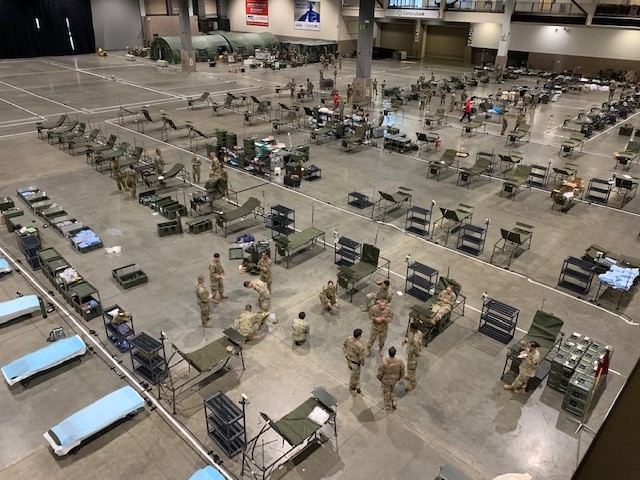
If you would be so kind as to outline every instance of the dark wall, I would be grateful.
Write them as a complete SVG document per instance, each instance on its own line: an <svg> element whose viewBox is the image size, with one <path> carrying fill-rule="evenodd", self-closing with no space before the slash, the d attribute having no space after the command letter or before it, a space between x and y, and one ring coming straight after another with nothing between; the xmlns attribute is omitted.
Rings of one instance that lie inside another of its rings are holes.
<svg viewBox="0 0 640 480"><path fill-rule="evenodd" d="M0 0L0 58L19 58L41 56L78 54L95 52L95 43L90 0ZM73 47L69 34L70 29L73 40ZM39 29L36 23L37 18L39 22ZM69 23L67 28L67 18Z"/></svg>

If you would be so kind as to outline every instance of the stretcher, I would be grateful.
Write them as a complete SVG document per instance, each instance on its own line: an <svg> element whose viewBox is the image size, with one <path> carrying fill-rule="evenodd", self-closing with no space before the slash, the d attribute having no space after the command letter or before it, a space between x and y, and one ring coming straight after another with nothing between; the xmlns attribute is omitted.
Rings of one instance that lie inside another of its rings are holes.
<svg viewBox="0 0 640 480"><path fill-rule="evenodd" d="M35 312L40 311L45 319L47 316L44 304L41 298L35 295L27 295L15 299L3 302L0 302L0 324L3 324L20 317Z"/></svg>
<svg viewBox="0 0 640 480"><path fill-rule="evenodd" d="M512 131L508 133L507 138L505 145L507 145L510 143L517 145L519 141L525 139L528 135L529 139L531 134L530 129L530 125L526 124L521 124L517 129Z"/></svg>
<svg viewBox="0 0 640 480"><path fill-rule="evenodd" d="M75 151L84 148L86 149L90 146L94 144L97 138L100 133L100 129L93 129L89 135L81 138L76 138L68 142L68 150L71 155L75 155Z"/></svg>
<svg viewBox="0 0 640 480"><path fill-rule="evenodd" d="M501 238L495 243L490 262L493 263L493 259L498 249L503 253L506 249L509 254L508 262L506 268L508 269L512 260L515 256L518 249L520 248L526 250L530 249L534 228L534 226L526 224L517 221L515 225L511 230L501 228Z"/></svg>
<svg viewBox="0 0 640 480"><path fill-rule="evenodd" d="M226 367L231 358L240 357L243 371L245 367L242 344L246 338L233 328L228 328L223 331L223 336L199 349L188 353L182 351L176 345L172 344L173 352L168 361L168 377L164 384L159 386L161 390L168 390L171 396L170 402L173 407L173 413L176 414L176 402L179 395L185 390L197 384ZM179 383L175 371L175 367L184 362L188 363L189 369L193 368L197 373L196 377L191 377Z"/></svg>
<svg viewBox="0 0 640 480"><path fill-rule="evenodd" d="M36 122L36 126L39 137L43 130L48 130L53 129L59 127L67 120L67 114L63 114L56 120L49 120L42 122Z"/></svg>
<svg viewBox="0 0 640 480"><path fill-rule="evenodd" d="M446 124L447 120L446 114L446 110L443 108L438 108L435 113L431 114L426 114L424 118L425 126L429 126L429 127L433 128L433 124L439 124L443 122Z"/></svg>
<svg viewBox="0 0 640 480"><path fill-rule="evenodd" d="M438 181L442 170L443 170L451 166L456 167L459 162L459 158L458 153L455 149L446 149L443 153L439 160L429 162L427 178L430 174L435 176Z"/></svg>
<svg viewBox="0 0 640 480"><path fill-rule="evenodd" d="M102 165L106 163L109 164L116 158L123 156L130 147L130 144L127 142L123 142L115 149L102 152L94 154L94 163L97 170L102 171Z"/></svg>
<svg viewBox="0 0 640 480"><path fill-rule="evenodd" d="M515 197L520 187L528 182L532 170L532 165L518 165L512 175L506 177L500 195L501 197L504 191L508 194L512 194L512 198L515 202ZM531 184L528 183L528 188L531 189Z"/></svg>
<svg viewBox="0 0 640 480"><path fill-rule="evenodd" d="M456 186L461 181L467 184L468 189L471 181L474 177L478 177L484 173L489 171L491 167L492 163L491 159L487 158L481 157L470 167L462 167L459 172L458 179L456 182Z"/></svg>
<svg viewBox="0 0 640 480"><path fill-rule="evenodd" d="M172 129L174 131L187 130L187 137L190 133L190 131L193 127L193 122L187 120L185 124L176 124L173 120L165 116L162 117L163 125L161 131L161 140L168 142L169 138L169 133Z"/></svg>
<svg viewBox="0 0 640 480"><path fill-rule="evenodd" d="M376 210L382 211L382 221L385 221L387 212L400 208L406 203L409 208L412 204L412 189L406 187L400 186L395 193L389 193L381 191L378 191L380 197L374 204L372 211L372 218L374 217Z"/></svg>
<svg viewBox="0 0 640 480"><path fill-rule="evenodd" d="M177 163L172 166L170 170L166 172L161 175L154 174L148 175L144 177L144 181L148 187L157 182L164 181L178 176L178 174L182 173L182 181L186 183L188 174L185 169L184 164L181 163Z"/></svg>
<svg viewBox="0 0 640 480"><path fill-rule="evenodd" d="M486 134L486 124L485 124L483 119L479 116L476 117L476 118L467 124L463 125L463 133L467 133L470 137L472 133L472 129L477 131L480 127L484 127L484 131Z"/></svg>
<svg viewBox="0 0 640 480"><path fill-rule="evenodd" d="M0 258L0 274L6 274L11 272L12 270L7 260L3 258Z"/></svg>
<svg viewBox="0 0 640 480"><path fill-rule="evenodd" d="M321 230L312 227L288 236L279 236L275 238L276 244L275 255L274 259L277 263L277 256L279 255L286 260L286 268L289 268L289 262L293 253L308 245L312 247L322 238L323 245L326 250L325 236L325 232Z"/></svg>
<svg viewBox="0 0 640 480"><path fill-rule="evenodd" d="M365 139L366 133L366 128L363 126L357 126L354 133L351 137L341 139L341 152L344 147L347 151L351 151L354 147L354 145L362 145Z"/></svg>
<svg viewBox="0 0 640 480"><path fill-rule="evenodd" d="M428 150L431 146L435 146L437 141L440 140L439 134L431 134L420 132L416 132L416 136L417 138L416 143L418 146L418 156L420 155L423 146L426 145Z"/></svg>
<svg viewBox="0 0 640 480"><path fill-rule="evenodd" d="M103 430L123 418L135 415L144 405L144 399L130 386L126 386L101 398L92 404L77 412L50 429L43 435L58 456L64 456L77 447L86 439Z"/></svg>
<svg viewBox="0 0 640 480"><path fill-rule="evenodd" d="M20 382L24 384L27 379L39 373L53 368L70 360L85 354L87 350L86 345L78 335L58 340L47 346L15 360L6 365L1 369L6 381L10 386Z"/></svg>
<svg viewBox="0 0 640 480"><path fill-rule="evenodd" d="M628 143L624 151L622 152L616 152L614 155L616 159L616 164L615 169L620 164L624 169L625 165L627 170L629 170L634 160L637 160L640 154L640 142L631 139Z"/></svg>
<svg viewBox="0 0 640 480"><path fill-rule="evenodd" d="M334 436L337 440L336 410L337 400L322 388L318 387L312 392L312 396L296 408L277 421L272 419L265 413L259 413L266 422L256 437L248 441L247 445L243 453L243 465L240 477L244 478L245 472L255 479L266 479L286 458L290 458L297 447L314 441L320 444L325 443L328 439L320 430L327 424L333 427ZM265 442L264 437L273 431L290 446L279 457L273 458L269 454L273 449L266 450L262 448Z"/></svg>
<svg viewBox="0 0 640 480"><path fill-rule="evenodd" d="M567 138L562 142L559 151L558 155L563 152L570 158L575 148L580 147L581 152L582 150L585 139L585 135L578 132L574 132Z"/></svg>
<svg viewBox="0 0 640 480"><path fill-rule="evenodd" d="M363 244L362 249L362 253L360 261L350 266L342 265L338 266L339 270L337 280L337 284L346 290L350 295L350 301L352 301L353 295L357 290L358 284L367 277L375 273L378 269L387 267L387 278L390 278L390 260L380 256L380 250L376 247L370 244ZM380 259L384 260L380 265Z"/></svg>
<svg viewBox="0 0 640 480"><path fill-rule="evenodd" d="M198 103L202 103L206 105L209 103L210 99L209 100L210 94L210 93L206 91L199 97L195 98L191 97L187 98L187 107L193 109L194 105Z"/></svg>
<svg viewBox="0 0 640 480"><path fill-rule="evenodd" d="M194 473L188 480L224 480L225 478L220 472L211 466L206 467L201 469Z"/></svg>
<svg viewBox="0 0 640 480"><path fill-rule="evenodd" d="M455 231L460 228L463 223L471 223L473 215L474 207L470 205L460 203L455 209L450 209L443 207L439 207L442 215L441 218L434 222L434 229L439 224L445 231L445 244L446 244L450 235Z"/></svg>
<svg viewBox="0 0 640 480"><path fill-rule="evenodd" d="M217 227L221 227L226 238L227 237L229 225L236 220L243 220L247 215L253 214L255 219L258 214L261 207L260 201L254 197L250 197L244 204L237 208L228 212L218 215L216 219L216 233L217 231Z"/></svg>

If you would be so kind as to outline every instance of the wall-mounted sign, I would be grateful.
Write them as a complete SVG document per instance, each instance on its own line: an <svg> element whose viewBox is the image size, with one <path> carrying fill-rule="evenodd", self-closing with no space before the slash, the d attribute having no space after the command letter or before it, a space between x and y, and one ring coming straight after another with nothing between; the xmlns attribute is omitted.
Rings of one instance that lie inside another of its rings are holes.
<svg viewBox="0 0 640 480"><path fill-rule="evenodd" d="M416 18L438 18L439 10L430 10L408 9L385 9L385 17Z"/></svg>
<svg viewBox="0 0 640 480"><path fill-rule="evenodd" d="M305 30L320 31L320 1L294 1L294 29Z"/></svg>
<svg viewBox="0 0 640 480"><path fill-rule="evenodd" d="M246 25L263 26L269 26L268 5L268 0L246 0Z"/></svg>

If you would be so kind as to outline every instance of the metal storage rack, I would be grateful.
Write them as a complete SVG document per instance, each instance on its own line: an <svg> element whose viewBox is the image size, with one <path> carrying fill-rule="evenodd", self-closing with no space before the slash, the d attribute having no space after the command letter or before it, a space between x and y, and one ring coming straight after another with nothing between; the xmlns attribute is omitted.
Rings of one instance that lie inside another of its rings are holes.
<svg viewBox="0 0 640 480"><path fill-rule="evenodd" d="M42 245L37 228L33 227L27 227L26 232L22 233L17 231L18 245L20 250L24 255L27 261L33 270L37 270L41 269L41 264L37 252L41 249Z"/></svg>
<svg viewBox="0 0 640 480"><path fill-rule="evenodd" d="M361 256L361 244L346 237L340 237L337 241L336 247L334 251L334 262L336 265L351 266L359 260Z"/></svg>
<svg viewBox="0 0 640 480"><path fill-rule="evenodd" d="M434 289L438 282L438 278L439 274L438 270L432 268L418 262L413 262L407 266L407 270L405 288L405 292L423 301L427 301L432 294L430 290Z"/></svg>
<svg viewBox="0 0 640 480"><path fill-rule="evenodd" d="M487 228L481 226L469 224L464 224L460 226L458 233L457 249L478 256L483 252L485 240L486 238Z"/></svg>
<svg viewBox="0 0 640 480"><path fill-rule="evenodd" d="M72 285L68 290L69 300L68 300L73 306L77 313L81 315L86 321L96 318L102 314L102 308L98 290L89 283L85 281L81 281Z"/></svg>
<svg viewBox="0 0 640 480"><path fill-rule="evenodd" d="M115 324L113 322L118 312L124 310L117 304L116 304L103 310L103 320L107 337L116 348L121 352L125 352L131 349L130 339L135 335L135 331L132 317L129 323Z"/></svg>
<svg viewBox="0 0 640 480"><path fill-rule="evenodd" d="M232 458L243 450L246 444L246 434L245 407L243 403L241 409L225 395L221 391L212 397L204 401L204 408L208 435L224 452L230 458Z"/></svg>
<svg viewBox="0 0 640 480"><path fill-rule="evenodd" d="M405 230L421 236L429 235L429 231L431 223L431 218L432 212L431 210L416 206L412 206L407 209L407 214L405 224Z"/></svg>
<svg viewBox="0 0 640 480"><path fill-rule="evenodd" d="M569 256L564 261L558 281L558 285L580 294L588 294L594 277L596 265L574 257Z"/></svg>
<svg viewBox="0 0 640 480"><path fill-rule="evenodd" d="M487 298L483 304L479 323L478 332L482 333L503 343L508 344L514 336L520 311L516 308L491 298Z"/></svg>
<svg viewBox="0 0 640 480"><path fill-rule="evenodd" d="M605 205L608 203L612 188L612 186L609 181L604 179L592 178L589 182L584 198L591 202L599 203Z"/></svg>
<svg viewBox="0 0 640 480"><path fill-rule="evenodd" d="M271 207L271 222L272 238L275 238L280 235L288 236L295 233L295 211L279 204Z"/></svg>
<svg viewBox="0 0 640 480"><path fill-rule="evenodd" d="M136 335L130 339L131 348L130 352L132 363L132 367L135 373L153 385L157 385L167 376L168 370L164 346L161 342L150 336L144 332Z"/></svg>
<svg viewBox="0 0 640 480"><path fill-rule="evenodd" d="M549 170L548 166L546 166L535 164L531 164L531 171L529 175L528 183L532 186L536 186L542 188L546 188L548 182L549 174Z"/></svg>

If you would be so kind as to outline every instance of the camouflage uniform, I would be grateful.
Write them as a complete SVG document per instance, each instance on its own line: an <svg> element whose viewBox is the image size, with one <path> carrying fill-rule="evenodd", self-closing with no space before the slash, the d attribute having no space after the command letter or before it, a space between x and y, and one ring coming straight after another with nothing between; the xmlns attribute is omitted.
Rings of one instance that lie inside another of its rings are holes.
<svg viewBox="0 0 640 480"><path fill-rule="evenodd" d="M234 322L234 328L242 335L249 339L248 337L252 337L263 328L267 317L266 312L260 312L254 313L250 311L244 311Z"/></svg>
<svg viewBox="0 0 640 480"><path fill-rule="evenodd" d="M508 127L508 120L506 114L503 114L502 117L502 126L501 135L504 135Z"/></svg>
<svg viewBox="0 0 640 480"><path fill-rule="evenodd" d="M158 154L156 154L154 162L154 167L157 175L159 176L163 176L164 174L164 170L165 164L164 160L162 156ZM160 180L158 184L162 187L166 186L166 184L164 180Z"/></svg>
<svg viewBox="0 0 640 480"><path fill-rule="evenodd" d="M388 323L393 319L393 314L389 306L385 306L384 310L381 309L379 305L374 305L369 311L369 317L372 321L372 326L370 338L367 347L367 355L370 355L370 350L377 336L380 350L380 355L382 355L385 341L387 337L388 329ZM383 317L382 323L378 323L374 320L378 317Z"/></svg>
<svg viewBox="0 0 640 480"><path fill-rule="evenodd" d="M267 287L269 292L271 292L272 276L271 272L272 260L268 257L262 258L258 261L257 265L260 270L260 280L265 283Z"/></svg>
<svg viewBox="0 0 640 480"><path fill-rule="evenodd" d="M395 391L395 385L404 375L405 366L401 359L394 357L393 358L389 357L381 364L378 370L377 378L381 381L381 387L383 392L383 396L385 409L395 408L397 405L397 401Z"/></svg>
<svg viewBox="0 0 640 480"><path fill-rule="evenodd" d="M299 318L295 318L292 325L293 331L293 339L296 344L299 345L303 344L306 340L307 336L309 333L309 324L304 320Z"/></svg>
<svg viewBox="0 0 640 480"><path fill-rule="evenodd" d="M224 286L222 276L224 275L225 271L221 263L213 260L209 266L210 278L210 282L211 294L213 295L213 299L216 299L216 294L219 293L221 298L224 298Z"/></svg>
<svg viewBox="0 0 640 480"><path fill-rule="evenodd" d="M377 302L381 300L385 300L388 306L392 302L393 295L390 288L385 288L381 287L378 292L371 292L365 295L365 299L366 297L365 304L367 309L371 308L371 304L377 304Z"/></svg>
<svg viewBox="0 0 640 480"><path fill-rule="evenodd" d="M411 386L415 387L416 383L416 371L418 358L421 354L423 334L418 330L408 338L406 343L407 355L407 373L406 377L409 381Z"/></svg>
<svg viewBox="0 0 640 480"><path fill-rule="evenodd" d="M337 301L337 290L335 285L325 284L322 289L319 295L319 298L324 310L330 310L332 305L336 305Z"/></svg>
<svg viewBox="0 0 640 480"><path fill-rule="evenodd" d="M350 381L349 386L350 390L360 390L360 380L361 366L364 365L365 357L364 348L361 343L352 336L349 336L342 344L343 352L347 360L348 367L351 371Z"/></svg>
<svg viewBox="0 0 640 480"><path fill-rule="evenodd" d="M195 287L195 291L197 302L200 308L201 314L201 320L202 324L207 323L211 318L210 303L209 292L203 284L196 283Z"/></svg>
<svg viewBox="0 0 640 480"><path fill-rule="evenodd" d="M131 194L132 197L135 197L136 193L137 183L137 174L133 169L131 165L124 171L124 177L126 185Z"/></svg>
<svg viewBox="0 0 640 480"><path fill-rule="evenodd" d="M525 349L527 356L521 360L519 368L519 373L518 375L512 384L514 390L525 389L530 378L534 377L541 362L541 357L538 349L531 350L527 347Z"/></svg>
<svg viewBox="0 0 640 480"><path fill-rule="evenodd" d="M270 304L271 294L268 288L266 283L260 280L254 280L252 283L255 291L259 293L259 303L260 309L264 312L270 311Z"/></svg>
<svg viewBox="0 0 640 480"><path fill-rule="evenodd" d="M126 191L126 186L124 180L118 161L114 160L111 165L112 175L116 182L119 191L123 191L123 187Z"/></svg>
<svg viewBox="0 0 640 480"><path fill-rule="evenodd" d="M197 157L193 157L191 161L192 168L193 180L195 183L199 183L200 181L201 167L201 160Z"/></svg>
<svg viewBox="0 0 640 480"><path fill-rule="evenodd" d="M429 320L432 325L436 325L445 315L451 312L455 303L457 296L453 291L447 294L445 289L438 295L438 299L431 306L432 315ZM444 299L448 300L448 303L444 302Z"/></svg>

